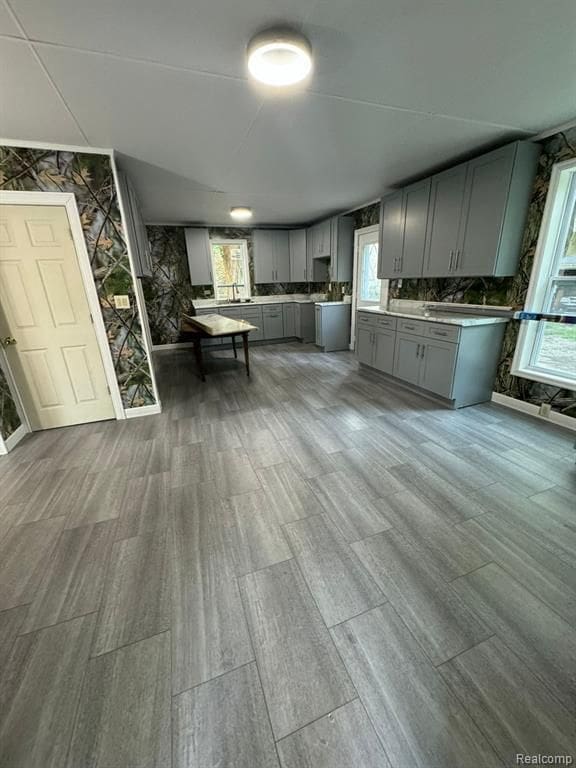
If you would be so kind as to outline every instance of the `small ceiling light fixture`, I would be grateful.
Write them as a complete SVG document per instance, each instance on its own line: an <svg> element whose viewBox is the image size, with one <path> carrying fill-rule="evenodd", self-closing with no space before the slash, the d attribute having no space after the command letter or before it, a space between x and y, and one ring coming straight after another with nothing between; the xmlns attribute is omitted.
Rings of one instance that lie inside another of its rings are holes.
<svg viewBox="0 0 576 768"><path fill-rule="evenodd" d="M236 206L230 208L230 216L234 219L240 221L246 221L252 218L252 212L251 208L244 206Z"/></svg>
<svg viewBox="0 0 576 768"><path fill-rule="evenodd" d="M249 73L257 80L268 85L280 87L290 86L303 80L309 75L312 69L312 50L309 42L304 36L292 30L282 29L271 29L257 34L250 42L247 49Z"/></svg>

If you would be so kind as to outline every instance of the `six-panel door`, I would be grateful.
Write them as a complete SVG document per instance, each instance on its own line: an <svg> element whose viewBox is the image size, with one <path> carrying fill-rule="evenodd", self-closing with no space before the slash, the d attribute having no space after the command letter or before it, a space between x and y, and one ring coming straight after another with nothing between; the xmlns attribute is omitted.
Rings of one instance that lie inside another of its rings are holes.
<svg viewBox="0 0 576 768"><path fill-rule="evenodd" d="M69 227L67 212L65 206L39 206L5 205L0 213L0 335L13 338L15 342L5 349L32 429L37 430L114 418L115 414L108 389L103 363L92 320L73 239Z"/></svg>

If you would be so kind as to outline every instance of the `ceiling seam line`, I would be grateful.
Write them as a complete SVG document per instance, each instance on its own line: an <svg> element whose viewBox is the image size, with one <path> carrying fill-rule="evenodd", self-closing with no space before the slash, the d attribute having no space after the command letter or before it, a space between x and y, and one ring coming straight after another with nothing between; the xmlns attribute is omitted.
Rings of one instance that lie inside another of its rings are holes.
<svg viewBox="0 0 576 768"><path fill-rule="evenodd" d="M454 115L382 103L313 90L305 91L311 96L330 99L377 108L383 110L400 112L427 117L457 121L499 129L518 131L530 136L536 133L536 128L528 128ZM25 37L27 41L34 45L50 47L92 55L106 57L125 62L154 66L174 71L191 73L196 75L244 83L248 83L250 79L221 73L217 73L192 67L168 63L141 57L125 56L109 51L101 51L32 38ZM6 36L12 39L19 40L13 36Z"/></svg>
<svg viewBox="0 0 576 768"><path fill-rule="evenodd" d="M23 36L28 48L48 81L78 130L83 139L90 145L90 141L76 117L69 106L60 90L51 76L39 53L37 52L33 43L29 38L25 29L19 18L8 0L4 0L4 4L13 21Z"/></svg>

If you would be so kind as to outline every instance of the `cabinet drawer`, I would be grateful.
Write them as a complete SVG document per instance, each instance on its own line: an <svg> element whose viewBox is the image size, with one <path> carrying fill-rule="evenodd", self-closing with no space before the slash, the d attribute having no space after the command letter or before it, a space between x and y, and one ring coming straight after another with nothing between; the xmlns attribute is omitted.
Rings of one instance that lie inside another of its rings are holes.
<svg viewBox="0 0 576 768"><path fill-rule="evenodd" d="M427 334L429 337L442 339L451 342L458 342L460 334L460 328L456 326L452 326L429 323L427 330Z"/></svg>
<svg viewBox="0 0 576 768"><path fill-rule="evenodd" d="M262 310L263 314L277 314L282 312L283 303L276 303L278 304L264 305L262 306Z"/></svg>
<svg viewBox="0 0 576 768"><path fill-rule="evenodd" d="M359 312L357 314L357 323L359 328L363 327L376 328L377 315Z"/></svg>
<svg viewBox="0 0 576 768"><path fill-rule="evenodd" d="M401 332L423 336L429 335L427 333L428 322L422 321L405 319L399 319L397 327L398 331Z"/></svg>
<svg viewBox="0 0 576 768"><path fill-rule="evenodd" d="M392 317L386 316L376 316L376 327L380 329L394 330L397 326L397 319Z"/></svg>

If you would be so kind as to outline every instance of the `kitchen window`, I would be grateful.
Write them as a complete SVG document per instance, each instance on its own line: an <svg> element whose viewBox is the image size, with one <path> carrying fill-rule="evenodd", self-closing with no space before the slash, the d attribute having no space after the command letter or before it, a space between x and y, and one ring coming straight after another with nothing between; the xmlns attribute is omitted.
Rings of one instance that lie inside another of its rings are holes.
<svg viewBox="0 0 576 768"><path fill-rule="evenodd" d="M211 239L210 243L215 296L216 300L222 300L249 299L251 295L247 242L243 239Z"/></svg>
<svg viewBox="0 0 576 768"><path fill-rule="evenodd" d="M553 314L561 317L576 316L576 159L555 165L552 175L526 301L526 311ZM524 321L521 327L511 372L515 375L558 386L574 389L576 384L576 325L558 322L534 321Z"/></svg>

